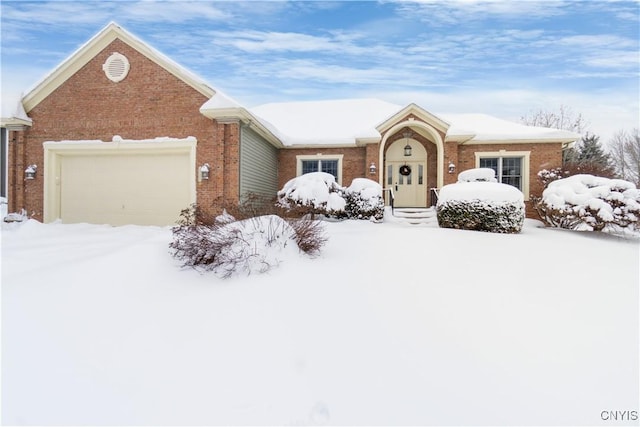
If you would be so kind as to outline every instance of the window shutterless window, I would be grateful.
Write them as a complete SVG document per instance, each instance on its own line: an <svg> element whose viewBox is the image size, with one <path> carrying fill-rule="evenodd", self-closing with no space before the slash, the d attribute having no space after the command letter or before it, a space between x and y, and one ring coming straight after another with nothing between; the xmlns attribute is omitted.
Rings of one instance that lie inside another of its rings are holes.
<svg viewBox="0 0 640 427"><path fill-rule="evenodd" d="M342 174L342 159L343 155L297 155L297 176L313 172L323 172L328 173L334 176L337 183L341 184Z"/></svg>
<svg viewBox="0 0 640 427"><path fill-rule="evenodd" d="M496 173L496 177L499 182L511 185L522 191L523 189L523 157L484 157L479 159L479 167L484 168L492 168Z"/></svg>
<svg viewBox="0 0 640 427"><path fill-rule="evenodd" d="M531 151L514 151L501 150L491 152L475 151L475 167L484 167L493 169L496 173L497 181L507 184L512 185L522 191L524 196L525 201L529 200L530 182L530 169Z"/></svg>
<svg viewBox="0 0 640 427"><path fill-rule="evenodd" d="M324 159L320 160L302 160L302 174L321 171L333 175L337 181L338 177L338 160L328 159Z"/></svg>

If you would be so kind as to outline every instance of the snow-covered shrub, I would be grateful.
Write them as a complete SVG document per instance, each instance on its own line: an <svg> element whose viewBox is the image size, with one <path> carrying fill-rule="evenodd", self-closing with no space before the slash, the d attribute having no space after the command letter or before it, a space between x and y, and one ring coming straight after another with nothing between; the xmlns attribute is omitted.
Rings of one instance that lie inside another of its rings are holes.
<svg viewBox="0 0 640 427"><path fill-rule="evenodd" d="M289 257L294 253L302 252L309 255L316 255L327 240L322 223L309 219L297 219L287 220L275 215L265 215L241 220L237 220L226 212L209 222L196 206L184 210L178 223L172 230L174 239L169 245L175 258L182 261L184 266L212 272L221 277L226 278L236 274L262 273L278 265L282 259Z"/></svg>
<svg viewBox="0 0 640 427"><path fill-rule="evenodd" d="M516 188L506 184L491 182L463 182L444 186L441 190L436 208L439 227L493 232L498 233L517 233L521 231L525 216L524 195Z"/></svg>
<svg viewBox="0 0 640 427"><path fill-rule="evenodd" d="M355 178L350 186L345 188L337 184L333 175L321 172L313 172L296 177L287 182L283 188L277 194L276 206L283 209L287 212L302 216L306 214L319 214L330 218L371 219L378 221L382 219L384 212L384 202L382 194L382 188L377 182L364 178Z"/></svg>
<svg viewBox="0 0 640 427"><path fill-rule="evenodd" d="M384 203L382 191L382 187L375 181L365 178L355 178L352 183L344 192L344 196L346 203L345 209L348 218L355 219L371 219L378 221L383 220L384 210Z"/></svg>
<svg viewBox="0 0 640 427"><path fill-rule="evenodd" d="M463 171L458 174L458 182L497 182L495 175L495 171L490 168L474 168Z"/></svg>
<svg viewBox="0 0 640 427"><path fill-rule="evenodd" d="M549 185L548 184L556 180L564 178L568 176L570 172L560 167L549 169L544 169L540 170L537 174L538 178L545 188Z"/></svg>
<svg viewBox="0 0 640 427"><path fill-rule="evenodd" d="M293 210L301 213L318 214L336 218L342 218L346 217L346 201L343 196L344 194L344 189L336 183L334 176L328 173L320 172L313 172L296 177L288 181L283 188L277 194L277 200L276 205L287 210Z"/></svg>
<svg viewBox="0 0 640 427"><path fill-rule="evenodd" d="M585 174L580 174L552 181L544 191L541 199L536 203L535 207L543 221L549 225L562 228L589 231L609 231L614 232L626 227L636 230L640 229L640 192L633 183L618 179L612 179Z"/></svg>

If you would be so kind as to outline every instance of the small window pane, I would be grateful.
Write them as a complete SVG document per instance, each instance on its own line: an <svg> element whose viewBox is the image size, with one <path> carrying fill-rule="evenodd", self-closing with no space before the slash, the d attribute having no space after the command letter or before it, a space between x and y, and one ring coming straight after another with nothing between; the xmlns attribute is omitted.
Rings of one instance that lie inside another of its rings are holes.
<svg viewBox="0 0 640 427"><path fill-rule="evenodd" d="M423 183L423 165L419 165L418 168L418 185L422 185Z"/></svg>
<svg viewBox="0 0 640 427"><path fill-rule="evenodd" d="M316 160L303 160L302 163L302 174L305 174L318 171L318 163L320 163Z"/></svg>
<svg viewBox="0 0 640 427"><path fill-rule="evenodd" d="M521 174L521 158L502 158L502 172L503 176L512 176Z"/></svg>
<svg viewBox="0 0 640 427"><path fill-rule="evenodd" d="M519 189L521 189L521 177L514 176L510 177L506 176L503 176L502 181L502 183L511 185Z"/></svg>
<svg viewBox="0 0 640 427"><path fill-rule="evenodd" d="M393 167L392 165L388 165L387 172L387 185L392 185L393 181Z"/></svg>
<svg viewBox="0 0 640 427"><path fill-rule="evenodd" d="M522 158L502 158L502 172L500 182L511 185L521 190L522 172Z"/></svg>
<svg viewBox="0 0 640 427"><path fill-rule="evenodd" d="M498 158L481 158L479 162L479 167L482 168L489 168L494 170L496 177L499 177L498 162Z"/></svg>
<svg viewBox="0 0 640 427"><path fill-rule="evenodd" d="M408 176L407 174L407 185L411 185L412 183L412 169L409 174Z"/></svg>
<svg viewBox="0 0 640 427"><path fill-rule="evenodd" d="M404 176L399 173L398 176L398 184L403 185L404 183Z"/></svg>
<svg viewBox="0 0 640 427"><path fill-rule="evenodd" d="M322 172L328 173L332 175L338 180L338 160L322 160L320 161L321 165L321 168Z"/></svg>

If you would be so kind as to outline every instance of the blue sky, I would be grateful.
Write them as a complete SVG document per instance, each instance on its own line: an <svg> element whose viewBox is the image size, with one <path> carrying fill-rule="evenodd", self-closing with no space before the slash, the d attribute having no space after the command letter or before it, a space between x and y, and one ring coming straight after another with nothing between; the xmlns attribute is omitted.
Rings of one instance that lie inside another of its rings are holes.
<svg viewBox="0 0 640 427"><path fill-rule="evenodd" d="M267 102L362 97L375 97L405 105L413 101L433 113L481 112L516 121L538 109L557 110L563 105L585 117L591 131L606 140L617 130L639 127L640 2L580 1L472 1L347 1L335 2L301 1L240 2L180 1L62 1L34 2L2 0L1 7L2 103L33 85L109 22L114 21L248 107Z"/></svg>

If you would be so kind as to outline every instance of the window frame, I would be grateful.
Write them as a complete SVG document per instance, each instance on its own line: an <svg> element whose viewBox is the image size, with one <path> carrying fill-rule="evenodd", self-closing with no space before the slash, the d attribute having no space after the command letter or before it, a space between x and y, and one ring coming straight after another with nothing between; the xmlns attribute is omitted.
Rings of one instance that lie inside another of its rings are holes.
<svg viewBox="0 0 640 427"><path fill-rule="evenodd" d="M521 171L522 183L522 188L521 190L524 196L525 201L529 201L530 185L530 161L531 151L516 151L498 150L500 151L488 152L475 152L475 167L480 168L480 159L487 158L498 158L498 174L497 178L499 183L501 176L501 167L503 158L518 158L522 159Z"/></svg>
<svg viewBox="0 0 640 427"><path fill-rule="evenodd" d="M314 155L296 155L296 162L297 163L296 170L296 176L302 176L302 169L303 161L318 161L318 170L321 171L322 170L320 162L325 161L338 161L337 172L338 176L336 179L337 185L342 185L343 154L323 154L319 153Z"/></svg>

